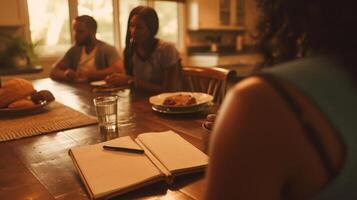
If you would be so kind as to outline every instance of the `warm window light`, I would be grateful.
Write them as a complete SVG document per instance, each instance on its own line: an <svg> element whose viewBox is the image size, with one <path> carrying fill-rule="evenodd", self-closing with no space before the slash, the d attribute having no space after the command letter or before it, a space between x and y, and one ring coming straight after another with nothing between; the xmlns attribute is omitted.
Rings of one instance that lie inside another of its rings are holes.
<svg viewBox="0 0 357 200"><path fill-rule="evenodd" d="M56 55L62 55L71 47L71 33L69 17L69 10L74 10L74 8L69 9L69 0L27 0L29 16L32 43L36 44L36 49L41 56ZM94 17L98 22L97 38L110 44L114 45L115 38L121 41L121 48L125 48L125 39L129 12L135 7L139 5L148 5L149 0L119 0L119 9L113 9L113 0L77 0L78 4L78 15L86 14ZM158 36L160 38L175 43L178 47L179 41L179 3L175 2L157 1L151 1L149 5L154 7L159 15L160 25ZM120 33L114 33L115 28L113 20L113 14L119 15L119 27ZM116 14L113 10L117 10Z"/></svg>
<svg viewBox="0 0 357 200"><path fill-rule="evenodd" d="M126 36L127 28L127 23L130 11L135 7L139 5L147 5L147 2L144 0L122 0L120 1L119 2L119 7L120 19L119 17L120 23L120 35L121 45L124 49L125 45Z"/></svg>
<svg viewBox="0 0 357 200"><path fill-rule="evenodd" d="M54 1L50 0L27 0L28 7L30 26L32 42L37 44L36 50L42 55L47 55L62 54L69 48L71 44L71 40L69 19L68 0L58 0Z"/></svg>
<svg viewBox="0 0 357 200"><path fill-rule="evenodd" d="M155 8L158 14L158 15L160 22L160 27L158 35L160 39L161 38L165 40L170 41L176 44L178 44L178 39L179 41L178 34L178 17L179 19L178 13L178 3L176 2L167 2L163 1L161 2L155 2ZM176 10L177 12L172 12Z"/></svg>
<svg viewBox="0 0 357 200"><path fill-rule="evenodd" d="M51 45L55 45L59 42L59 38L61 31L63 25L65 20L65 15L58 15L58 17L53 19L52 22L49 27L46 36L46 44ZM65 13L65 6L61 6L58 10L58 13Z"/></svg>
<svg viewBox="0 0 357 200"><path fill-rule="evenodd" d="M160 27L159 28L158 37L165 40L172 42L178 46L179 40L179 30L178 26L179 22L178 23L179 16L178 7L178 3L176 2L155 1L153 4L154 9L156 10L158 14ZM120 28L121 44L123 48L125 45L125 40L127 29L127 22L129 15L130 11L135 7L139 5L148 5L146 0L119 0L120 24Z"/></svg>
<svg viewBox="0 0 357 200"><path fill-rule="evenodd" d="M98 39L102 40L110 44L114 45L114 34L113 15L113 11L112 0L95 0L97 1L89 0L78 0L78 15L87 15L92 16L96 19L98 26L97 35L96 35Z"/></svg>

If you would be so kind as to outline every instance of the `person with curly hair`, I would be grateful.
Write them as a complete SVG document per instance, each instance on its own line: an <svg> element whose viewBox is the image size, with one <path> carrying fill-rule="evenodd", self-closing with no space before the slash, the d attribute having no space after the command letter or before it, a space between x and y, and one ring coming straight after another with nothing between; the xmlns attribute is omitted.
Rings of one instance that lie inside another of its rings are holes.
<svg viewBox="0 0 357 200"><path fill-rule="evenodd" d="M266 58L266 66L272 66L236 84L226 98L216 119L209 149L210 160L207 173L207 187L204 199L357 199L357 129L357 81L356 61L357 45L357 29L353 28L357 21L354 0L335 1L331 0L257 0L261 13L259 26L260 34L259 46Z"/></svg>

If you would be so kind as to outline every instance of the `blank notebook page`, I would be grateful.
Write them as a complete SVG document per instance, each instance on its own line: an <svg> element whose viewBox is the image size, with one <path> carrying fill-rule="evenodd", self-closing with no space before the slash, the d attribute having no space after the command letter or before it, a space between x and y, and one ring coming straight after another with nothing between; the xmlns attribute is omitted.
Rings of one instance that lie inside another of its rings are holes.
<svg viewBox="0 0 357 200"><path fill-rule="evenodd" d="M172 131L167 131L165 132L161 132L140 134L137 138L141 141L162 164L171 172L176 172L183 171L186 169L194 169L203 167L207 165L208 161L208 156L177 134Z"/></svg>
<svg viewBox="0 0 357 200"><path fill-rule="evenodd" d="M79 168L95 198L101 197L117 191L132 187L139 183L141 183L155 179L163 175L144 154L139 154L115 151L111 151L103 150L102 145L115 145L123 147L136 148L141 148L128 136L125 137L121 137L107 142L75 148L71 150L74 157Z"/></svg>

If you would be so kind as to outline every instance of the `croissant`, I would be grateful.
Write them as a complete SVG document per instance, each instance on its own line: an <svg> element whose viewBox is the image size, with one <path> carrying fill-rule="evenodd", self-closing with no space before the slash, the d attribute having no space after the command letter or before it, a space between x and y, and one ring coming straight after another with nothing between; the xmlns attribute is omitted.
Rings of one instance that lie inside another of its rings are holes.
<svg viewBox="0 0 357 200"><path fill-rule="evenodd" d="M4 83L0 89L0 108L8 107L9 104L15 101L26 97L29 96L35 92L35 90L32 84L28 81L24 79L18 78L11 78L13 79L9 79L5 84Z"/></svg>

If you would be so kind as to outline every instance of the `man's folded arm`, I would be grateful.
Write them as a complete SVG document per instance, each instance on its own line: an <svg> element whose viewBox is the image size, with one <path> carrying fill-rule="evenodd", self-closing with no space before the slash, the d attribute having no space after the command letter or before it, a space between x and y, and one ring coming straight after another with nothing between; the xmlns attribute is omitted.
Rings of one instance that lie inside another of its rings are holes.
<svg viewBox="0 0 357 200"><path fill-rule="evenodd" d="M73 71L74 74L74 71L67 66L66 65L62 58L61 60L57 62L53 65L50 73L50 77L55 80L62 80L69 81Z"/></svg>

